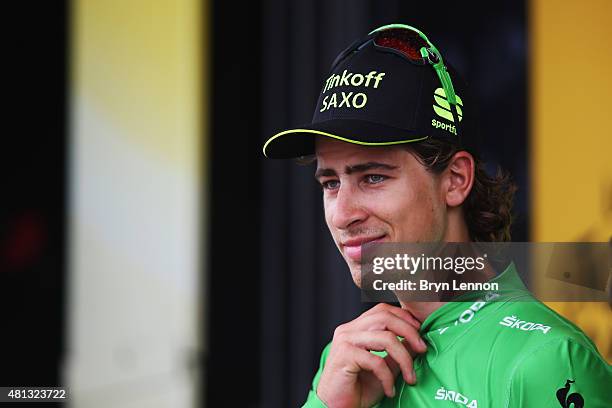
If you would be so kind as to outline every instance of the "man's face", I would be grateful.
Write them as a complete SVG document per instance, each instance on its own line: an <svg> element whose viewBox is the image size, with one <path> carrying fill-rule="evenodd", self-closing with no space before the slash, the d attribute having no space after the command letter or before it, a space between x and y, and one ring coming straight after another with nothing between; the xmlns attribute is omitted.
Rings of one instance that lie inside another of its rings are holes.
<svg viewBox="0 0 612 408"><path fill-rule="evenodd" d="M361 244L374 241L379 242L436 242L443 239L447 223L445 199L438 177L429 171L408 151L401 147L366 147L318 136L316 143L317 170L315 176L323 187L324 208L327 225L339 250L350 268L354 282L360 287L360 274Z"/></svg>

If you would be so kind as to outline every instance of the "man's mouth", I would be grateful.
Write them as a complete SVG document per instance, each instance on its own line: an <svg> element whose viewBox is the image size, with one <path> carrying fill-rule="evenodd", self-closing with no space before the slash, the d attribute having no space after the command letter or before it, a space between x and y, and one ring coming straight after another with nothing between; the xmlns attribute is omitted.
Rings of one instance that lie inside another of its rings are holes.
<svg viewBox="0 0 612 408"><path fill-rule="evenodd" d="M374 242L380 242L384 240L387 235L378 235L380 236L364 237L359 237L351 239L341 243L343 252L345 256L356 262L361 262L361 245Z"/></svg>

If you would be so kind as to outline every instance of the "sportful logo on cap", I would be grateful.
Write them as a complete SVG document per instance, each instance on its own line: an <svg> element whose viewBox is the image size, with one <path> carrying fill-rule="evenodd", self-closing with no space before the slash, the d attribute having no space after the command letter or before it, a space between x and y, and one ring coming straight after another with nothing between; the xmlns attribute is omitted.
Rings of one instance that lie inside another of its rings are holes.
<svg viewBox="0 0 612 408"><path fill-rule="evenodd" d="M450 104L446 98L446 94L443 88L437 88L434 92L434 102L433 109L436 114L446 120L451 122L455 122L454 117L452 113ZM441 128L457 135L456 127L457 126L441 122L435 119L432 119L431 125L436 128ZM462 121L462 109L463 103L459 95L456 95L457 104L457 110L459 121Z"/></svg>
<svg viewBox="0 0 612 408"><path fill-rule="evenodd" d="M440 116L454 123L454 118L452 113L450 104L446 98L445 92L443 88L437 88L434 93L434 101L438 104L433 106L434 111ZM457 109L459 117L459 121L463 120L462 119L462 110L461 108L463 105L462 99L456 94L456 99L458 104Z"/></svg>

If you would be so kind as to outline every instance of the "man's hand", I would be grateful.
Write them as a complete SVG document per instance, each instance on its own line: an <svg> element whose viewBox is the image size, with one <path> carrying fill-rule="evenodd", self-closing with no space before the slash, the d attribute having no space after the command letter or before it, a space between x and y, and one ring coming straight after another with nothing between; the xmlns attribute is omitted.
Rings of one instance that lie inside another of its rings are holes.
<svg viewBox="0 0 612 408"><path fill-rule="evenodd" d="M328 356L316 391L319 398L330 408L339 408L370 407L382 399L383 395L391 398L395 395L394 384L397 375L401 370L404 381L411 384L417 382L413 367L413 355L426 352L426 345L420 337L418 331L420 324L409 312L398 307L382 303L367 311L354 320L336 327ZM384 359L369 352L371 350L388 352ZM396 336L400 336L405 339L401 341Z"/></svg>

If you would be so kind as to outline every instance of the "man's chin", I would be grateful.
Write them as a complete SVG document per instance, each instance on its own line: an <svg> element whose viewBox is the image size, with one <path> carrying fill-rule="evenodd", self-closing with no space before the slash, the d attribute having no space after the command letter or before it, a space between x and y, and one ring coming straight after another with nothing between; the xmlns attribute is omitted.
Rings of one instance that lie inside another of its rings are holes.
<svg viewBox="0 0 612 408"><path fill-rule="evenodd" d="M353 280L355 284L358 288L361 288L361 265L352 263L349 266L350 272Z"/></svg>

